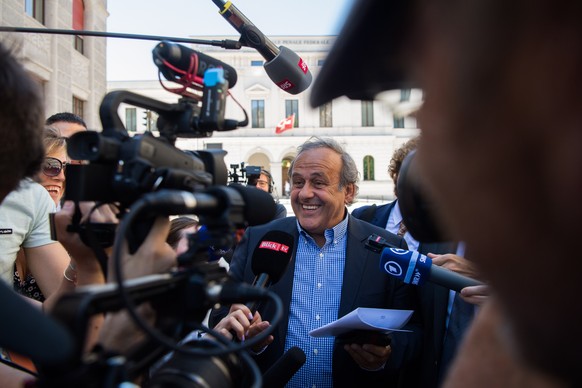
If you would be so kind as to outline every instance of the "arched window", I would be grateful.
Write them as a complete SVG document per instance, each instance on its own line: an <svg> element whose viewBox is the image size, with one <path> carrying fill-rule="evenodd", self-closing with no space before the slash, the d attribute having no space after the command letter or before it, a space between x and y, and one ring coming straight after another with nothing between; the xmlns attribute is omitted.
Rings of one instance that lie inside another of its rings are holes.
<svg viewBox="0 0 582 388"><path fill-rule="evenodd" d="M364 157L363 162L363 180L366 181L371 181L375 180L374 175L374 159L372 156L368 155Z"/></svg>

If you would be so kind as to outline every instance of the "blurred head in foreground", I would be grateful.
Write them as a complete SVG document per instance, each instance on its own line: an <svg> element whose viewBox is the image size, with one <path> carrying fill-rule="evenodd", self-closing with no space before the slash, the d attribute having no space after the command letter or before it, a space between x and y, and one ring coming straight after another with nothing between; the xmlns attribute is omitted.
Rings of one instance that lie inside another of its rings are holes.
<svg viewBox="0 0 582 388"><path fill-rule="evenodd" d="M520 355L539 368L569 381L580 381L578 360L582 359L582 339L575 334L581 324L582 307L578 299L579 274L582 270L582 254L567 244L582 235L582 86L582 4L576 0L557 2L549 0L520 1L492 0L462 1L423 0L409 1L357 0L344 27L312 88L311 102L315 107L343 94L355 99L370 99L383 90L416 87L423 89L425 101L417 117L423 135L418 147L419 164L431 195L438 203L439 214L456 240L466 241L472 256L497 293L511 330L509 338L514 341ZM545 282L555 282L549 287L539 287ZM553 335L539 336L549 330Z"/></svg>

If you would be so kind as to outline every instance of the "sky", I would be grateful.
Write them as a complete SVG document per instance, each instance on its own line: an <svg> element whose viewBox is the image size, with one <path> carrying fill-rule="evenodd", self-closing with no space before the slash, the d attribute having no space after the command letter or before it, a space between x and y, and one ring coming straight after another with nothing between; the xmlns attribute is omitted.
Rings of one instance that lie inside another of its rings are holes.
<svg viewBox="0 0 582 388"><path fill-rule="evenodd" d="M108 32L187 38L191 36L216 35L238 35L237 31L220 15L218 6L211 0L109 0L107 28ZM238 8L253 24L267 36L286 35L337 35L354 0L233 0L232 4ZM151 51L158 42L154 40L136 40L116 38L108 38L107 46L107 81L138 80L157 80L157 70L152 60Z"/></svg>

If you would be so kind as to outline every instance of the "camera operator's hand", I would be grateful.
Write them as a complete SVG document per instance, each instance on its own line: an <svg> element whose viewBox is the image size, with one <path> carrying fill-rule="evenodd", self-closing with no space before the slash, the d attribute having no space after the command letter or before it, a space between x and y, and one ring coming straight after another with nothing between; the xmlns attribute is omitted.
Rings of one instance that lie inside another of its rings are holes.
<svg viewBox="0 0 582 388"><path fill-rule="evenodd" d="M66 201L59 212L54 215L54 225L57 238L71 256L71 262L65 271L58 291L45 300L43 307L45 311L50 311L62 295L75 290L76 286L105 284L105 277L98 260L93 250L82 242L80 236L76 233L67 231L67 226L72 224L75 207L74 202ZM95 206L93 202L80 202L79 206L82 216L82 222L89 220L95 223L117 223L117 210L106 205L102 206L91 212L91 208ZM88 327L86 349L91 349L97 340L103 320L103 315L93 316Z"/></svg>
<svg viewBox="0 0 582 388"><path fill-rule="evenodd" d="M122 260L123 274L125 279L135 278L153 274L165 273L177 265L176 253L166 241L170 228L170 222L168 217L158 217L154 223L146 238L134 254L129 254L126 240L124 243ZM114 267L113 263L109 263L108 279L115 279Z"/></svg>
<svg viewBox="0 0 582 388"><path fill-rule="evenodd" d="M73 201L66 201L63 205L60 211L55 214L54 219L55 228L57 239L65 248L71 257L74 269L77 273L76 283L79 285L98 284L103 283L105 279L93 250L82 242L77 233L67 231L67 226L72 224L73 217L75 210L75 205ZM80 202L79 206L82 216L81 223L89 221L93 223L118 223L117 215L118 211L115 207L108 205L103 205L90 212L95 204L94 202Z"/></svg>
<svg viewBox="0 0 582 388"><path fill-rule="evenodd" d="M260 314L256 311L254 317L247 305L239 304L233 304L230 309L229 314L222 319L213 329L228 338L233 340L233 332L240 341L244 341L259 334L270 326L269 321L262 321ZM270 334L264 341L253 348L253 351L260 352L273 341L274 337Z"/></svg>
<svg viewBox="0 0 582 388"><path fill-rule="evenodd" d="M158 217L154 223L148 235L137 251L132 255L128 253L127 244L124 244L122 260L123 274L126 279L135 278L148 275L167 272L176 265L176 253L166 242L170 224L168 217ZM136 327L129 315L124 311L107 314L98 342L107 350L122 353L128 350L134 345L142 341L145 337L144 333ZM151 324L156 317L156 313L149 303L143 303L137 309L142 318ZM110 279L114 279L113 265L109 265Z"/></svg>

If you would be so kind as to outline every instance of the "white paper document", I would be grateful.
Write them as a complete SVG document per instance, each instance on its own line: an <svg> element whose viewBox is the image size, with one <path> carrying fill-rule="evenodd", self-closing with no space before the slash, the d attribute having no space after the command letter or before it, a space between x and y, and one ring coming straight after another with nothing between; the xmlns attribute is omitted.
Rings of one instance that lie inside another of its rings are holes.
<svg viewBox="0 0 582 388"><path fill-rule="evenodd" d="M372 330L385 332L398 331L409 331L400 329L410 320L413 310L382 309L374 308L357 308L348 314L335 321L316 329L312 330L309 334L314 337L331 336L336 336L354 330Z"/></svg>

